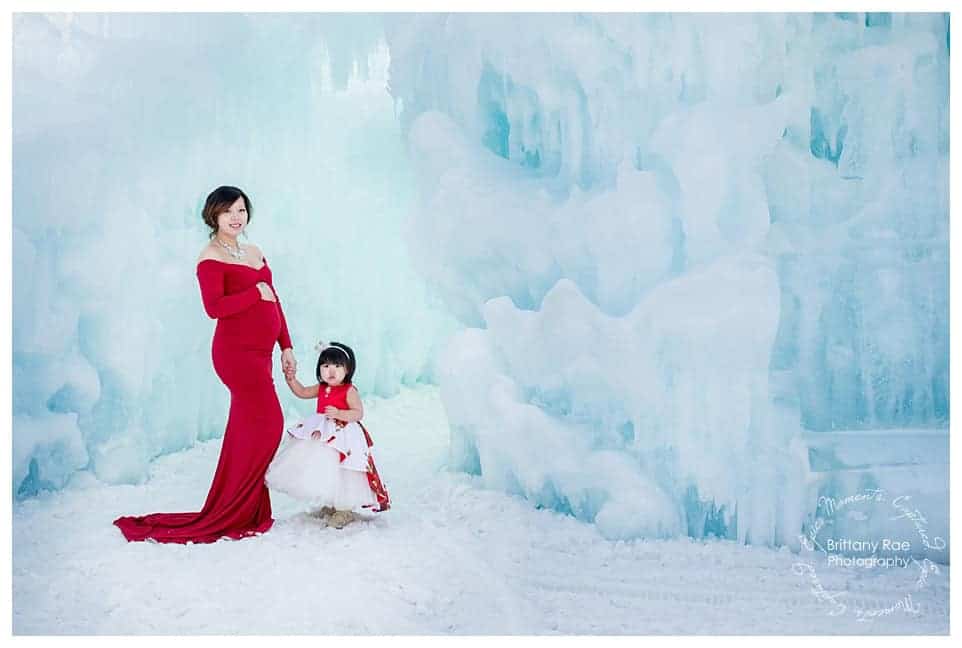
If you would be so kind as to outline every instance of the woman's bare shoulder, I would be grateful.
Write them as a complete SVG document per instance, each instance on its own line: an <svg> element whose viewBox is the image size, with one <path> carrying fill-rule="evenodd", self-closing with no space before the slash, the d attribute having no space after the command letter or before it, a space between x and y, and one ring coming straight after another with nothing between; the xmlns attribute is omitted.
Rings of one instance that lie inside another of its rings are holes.
<svg viewBox="0 0 962 648"><path fill-rule="evenodd" d="M212 242L206 245L200 252L197 259L197 264L204 260L215 260L222 261L223 259L221 255Z"/></svg>
<svg viewBox="0 0 962 648"><path fill-rule="evenodd" d="M258 263L263 258L263 254L259 247L252 243L245 243L244 246L253 259L257 259Z"/></svg>

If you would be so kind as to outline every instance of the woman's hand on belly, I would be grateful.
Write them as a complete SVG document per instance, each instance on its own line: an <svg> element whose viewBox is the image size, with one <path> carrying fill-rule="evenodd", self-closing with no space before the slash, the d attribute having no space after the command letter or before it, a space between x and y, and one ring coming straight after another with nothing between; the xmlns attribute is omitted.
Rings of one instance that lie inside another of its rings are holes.
<svg viewBox="0 0 962 648"><path fill-rule="evenodd" d="M256 286L259 290L261 295L261 299L265 301L276 302L276 297L273 291L269 285L262 281L256 284Z"/></svg>

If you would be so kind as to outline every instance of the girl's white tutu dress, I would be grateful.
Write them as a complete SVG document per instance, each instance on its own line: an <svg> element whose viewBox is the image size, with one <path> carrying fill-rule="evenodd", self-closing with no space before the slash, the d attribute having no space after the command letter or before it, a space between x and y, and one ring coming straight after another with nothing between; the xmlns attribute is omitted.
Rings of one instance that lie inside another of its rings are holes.
<svg viewBox="0 0 962 648"><path fill-rule="evenodd" d="M328 418L322 413L329 404L340 409L349 409L346 398L350 383L329 387L320 384L316 413L300 421L287 430L283 444L272 461L265 476L265 480L270 488L307 501L314 506L330 506L340 510L362 509L379 512L389 509L389 498L375 467L370 436L360 422L345 422ZM320 439L311 438L315 431L320 432Z"/></svg>

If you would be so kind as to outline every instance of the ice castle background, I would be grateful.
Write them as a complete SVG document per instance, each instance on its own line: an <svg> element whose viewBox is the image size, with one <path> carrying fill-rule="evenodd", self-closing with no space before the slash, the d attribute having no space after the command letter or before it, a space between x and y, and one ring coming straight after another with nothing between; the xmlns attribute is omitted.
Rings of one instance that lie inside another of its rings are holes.
<svg viewBox="0 0 962 648"><path fill-rule="evenodd" d="M311 346L319 339L348 339L359 352L361 392L392 397L401 385L437 383L451 424L450 468L482 475L484 483L594 524L606 538L718 535L753 544L798 546L798 532L816 516L816 497L876 488L909 495L926 514L933 534L948 538L948 114L949 22L947 14L239 15L17 14L14 21L13 406L13 489L19 498L65 486L80 469L112 484L143 481L152 458L222 434L227 395L209 367L210 321L202 314L193 269L206 232L198 214L205 194L220 183L243 186L255 203L250 233L271 262L303 373L312 369ZM835 522L849 531L902 533L881 514ZM282 394L288 414L306 407Z"/></svg>

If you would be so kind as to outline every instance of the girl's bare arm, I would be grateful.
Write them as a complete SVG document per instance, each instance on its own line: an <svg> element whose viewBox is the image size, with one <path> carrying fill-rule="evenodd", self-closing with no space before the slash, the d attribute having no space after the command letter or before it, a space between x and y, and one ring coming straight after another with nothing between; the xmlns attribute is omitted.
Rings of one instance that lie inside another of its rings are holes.
<svg viewBox="0 0 962 648"><path fill-rule="evenodd" d="M330 414L332 418L335 418L346 422L359 421L363 418L363 406L358 393L356 387L352 386L347 392L347 401L350 409L336 409L332 407L326 408L334 411Z"/></svg>
<svg viewBox="0 0 962 648"><path fill-rule="evenodd" d="M304 399L317 398L319 391L319 384L315 384L311 386L307 387L301 384L293 374L289 375L285 375L285 379L289 387L295 396Z"/></svg>

